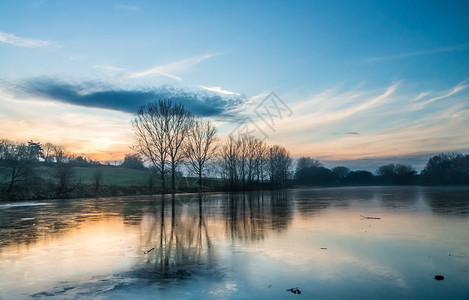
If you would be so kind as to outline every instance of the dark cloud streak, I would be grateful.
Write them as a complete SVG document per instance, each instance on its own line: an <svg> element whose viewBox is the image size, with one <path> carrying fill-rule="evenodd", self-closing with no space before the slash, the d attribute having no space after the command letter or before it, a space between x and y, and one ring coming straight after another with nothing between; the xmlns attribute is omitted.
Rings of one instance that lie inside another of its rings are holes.
<svg viewBox="0 0 469 300"><path fill-rule="evenodd" d="M193 91L167 86L150 89L128 90L120 89L116 89L106 85L94 82L87 82L80 84L72 84L52 79L31 79L15 86L15 90L34 96L49 99L80 106L107 109L131 113L136 113L139 107L143 105L157 100L164 99L170 100L176 103L182 103L188 110L196 115L203 116L229 116L231 111L243 103L245 99L244 97L234 96L227 97L214 93L202 91Z"/></svg>

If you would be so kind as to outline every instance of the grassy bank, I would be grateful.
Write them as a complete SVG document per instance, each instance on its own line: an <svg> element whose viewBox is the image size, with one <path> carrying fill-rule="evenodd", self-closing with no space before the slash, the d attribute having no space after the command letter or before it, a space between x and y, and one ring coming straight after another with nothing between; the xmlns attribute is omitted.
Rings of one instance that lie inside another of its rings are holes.
<svg viewBox="0 0 469 300"><path fill-rule="evenodd" d="M8 173L4 172L0 173L0 200L12 201L13 200L26 200L56 198L75 198L109 196L140 195L145 195L165 192L181 192L198 191L197 178L183 177L177 178L175 191L168 188L171 185L170 178L166 178L167 188L163 190L161 184L161 180L159 176L151 173L148 169L140 170L111 166L74 167L66 170L65 175L60 175L60 170L56 167L41 165L33 169L28 179L15 182L11 191L8 191L9 181ZM221 184L218 180L207 180L206 182L210 187L215 188Z"/></svg>

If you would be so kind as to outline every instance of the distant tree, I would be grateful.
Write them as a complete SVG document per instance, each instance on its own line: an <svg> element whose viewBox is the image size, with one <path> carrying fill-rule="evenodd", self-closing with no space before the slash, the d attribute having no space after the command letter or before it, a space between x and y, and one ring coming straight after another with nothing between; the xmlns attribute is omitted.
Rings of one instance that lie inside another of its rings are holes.
<svg viewBox="0 0 469 300"><path fill-rule="evenodd" d="M356 171L353 171L349 172L346 178L346 181L350 184L366 185L374 183L373 182L373 175L371 172L364 170L360 170Z"/></svg>
<svg viewBox="0 0 469 300"><path fill-rule="evenodd" d="M287 183L290 176L290 169L292 165L293 161L288 151L282 146L275 145L269 148L269 172L271 184L273 188L282 188L287 186Z"/></svg>
<svg viewBox="0 0 469 300"><path fill-rule="evenodd" d="M87 158L83 156L79 155L79 156L69 158L69 164L73 165L75 167L89 167L90 165Z"/></svg>
<svg viewBox="0 0 469 300"><path fill-rule="evenodd" d="M297 164L297 170L308 169L306 168L322 167L324 166L319 160L311 158L312 157L302 157L298 159Z"/></svg>
<svg viewBox="0 0 469 300"><path fill-rule="evenodd" d="M217 137L216 135L217 131L215 127L211 125L210 121L195 120L188 132L186 141L184 146L184 150L191 168L198 176L198 183L200 187L202 184L202 177L207 163L214 155L217 148Z"/></svg>
<svg viewBox="0 0 469 300"><path fill-rule="evenodd" d="M17 143L7 140L0 140L0 172L7 181L6 192L7 197L13 197L13 191L16 185L20 183L26 183L35 178L35 171L34 167L37 160L38 154L37 144L33 143L23 144L25 143Z"/></svg>
<svg viewBox="0 0 469 300"><path fill-rule="evenodd" d="M295 180L298 184L311 185L327 185L331 183L332 175L331 171L327 168L318 160L308 157L303 157L298 159L295 174Z"/></svg>
<svg viewBox="0 0 469 300"><path fill-rule="evenodd" d="M41 144L38 142L33 142L32 140L30 141L29 141L27 145L28 153L29 158L31 161L38 162L40 158L43 158L43 150Z"/></svg>
<svg viewBox="0 0 469 300"><path fill-rule="evenodd" d="M392 184L405 185L412 184L416 183L416 177L415 177L417 173L413 167L409 165L399 164L388 164L379 167L376 172L379 181L383 184Z"/></svg>
<svg viewBox="0 0 469 300"><path fill-rule="evenodd" d="M256 140L256 143L254 149L254 154L255 158L254 161L255 175L258 186L262 183L264 183L264 182L266 175L266 171L268 167L268 162L269 148L264 141L258 140Z"/></svg>
<svg viewBox="0 0 469 300"><path fill-rule="evenodd" d="M57 196L62 197L73 191L79 185L80 181L75 178L76 174L76 170L71 163L58 163L52 173L52 176L56 179L57 185Z"/></svg>
<svg viewBox="0 0 469 300"><path fill-rule="evenodd" d="M396 184L403 185L407 185L416 183L416 178L417 172L411 165L397 164L396 163L394 171L395 173L395 178L394 183Z"/></svg>
<svg viewBox="0 0 469 300"><path fill-rule="evenodd" d="M344 166L337 166L332 169L332 177L336 182L337 183L341 183L343 182L350 171L350 169Z"/></svg>
<svg viewBox="0 0 469 300"><path fill-rule="evenodd" d="M44 161L47 165L51 165L54 161L53 151L54 147L54 146L52 143L48 142L43 145L43 155Z"/></svg>
<svg viewBox="0 0 469 300"><path fill-rule="evenodd" d="M222 145L219 150L220 162L221 176L228 184L231 188L235 188L238 183L238 170L237 166L239 165L240 161L239 159L240 155L239 151L240 145L239 141L235 140L231 135Z"/></svg>
<svg viewBox="0 0 469 300"><path fill-rule="evenodd" d="M431 157L424 168L421 173L422 184L429 185L452 185L469 184L469 155L464 156L459 153L441 153L441 154Z"/></svg>
<svg viewBox="0 0 469 300"><path fill-rule="evenodd" d="M123 162L121 165L121 167L140 170L145 169L144 163L142 158L137 154L126 154Z"/></svg>
<svg viewBox="0 0 469 300"><path fill-rule="evenodd" d="M377 175L379 176L389 178L387 177L393 178L395 175L395 167L397 167L393 164L386 164L388 165L383 165L378 168L376 172Z"/></svg>
<svg viewBox="0 0 469 300"><path fill-rule="evenodd" d="M52 151L52 155L56 163L64 163L69 161L73 156L68 150L65 146L59 145L53 145Z"/></svg>

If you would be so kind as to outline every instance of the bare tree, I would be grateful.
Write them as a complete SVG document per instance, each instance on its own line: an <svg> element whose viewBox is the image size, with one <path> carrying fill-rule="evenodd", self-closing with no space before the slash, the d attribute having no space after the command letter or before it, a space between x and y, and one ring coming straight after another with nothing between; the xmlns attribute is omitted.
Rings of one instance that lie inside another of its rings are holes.
<svg viewBox="0 0 469 300"><path fill-rule="evenodd" d="M184 152L182 149L184 140L191 126L193 118L191 114L186 110L182 104L174 104L168 100L161 100L145 105L140 108L136 117L132 123L136 136L136 150L150 161L160 174L163 189L166 187L165 178L167 164L170 163L171 177L172 181L171 184L173 191L175 188L175 178L178 165L184 157Z"/></svg>
<svg viewBox="0 0 469 300"><path fill-rule="evenodd" d="M168 126L167 123L168 115L167 108L168 104L165 100L148 104L141 107L132 123L133 128L136 136L136 140L135 149L150 161L160 175L162 188L165 189L166 185L165 181L166 167L168 156L168 151L167 147L168 143L166 131Z"/></svg>
<svg viewBox="0 0 469 300"><path fill-rule="evenodd" d="M220 161L222 178L224 178L229 184L231 188L234 188L238 181L237 165L239 164L239 158L240 154L239 153L240 143L231 136L223 143L223 144L220 150Z"/></svg>
<svg viewBox="0 0 469 300"><path fill-rule="evenodd" d="M270 166L270 180L273 187L285 187L288 179L290 170L293 160L290 156L289 152L282 146L275 145L270 148L269 164Z"/></svg>
<svg viewBox="0 0 469 300"><path fill-rule="evenodd" d="M191 113L186 110L182 104L173 104L169 101L163 101L166 112L165 116L166 116L165 124L167 124L165 134L168 142L167 147L171 165L171 187L174 191L176 187L176 181L175 179L178 166L185 157L185 154L183 150L184 141L188 135L189 132L194 123L194 119Z"/></svg>
<svg viewBox="0 0 469 300"><path fill-rule="evenodd" d="M268 157L269 151L268 147L264 141L258 140L255 149L256 154L255 157L255 168L257 183L258 185L265 182L264 181L264 180L266 176L266 171L268 168Z"/></svg>
<svg viewBox="0 0 469 300"><path fill-rule="evenodd" d="M58 163L63 163L70 159L72 156L69 152L65 146L53 144L49 142L46 142L42 147L42 157L43 157L46 164L50 164L55 162Z"/></svg>
<svg viewBox="0 0 469 300"><path fill-rule="evenodd" d="M43 155L44 161L46 164L50 164L53 163L54 159L53 152L53 148L56 146L49 142L48 142L43 145Z"/></svg>
<svg viewBox="0 0 469 300"><path fill-rule="evenodd" d="M202 177L206 164L214 155L217 148L217 137L216 135L217 131L215 127L211 125L210 121L195 120L189 130L185 144L185 153L192 169L198 176L198 182L199 186L202 186Z"/></svg>

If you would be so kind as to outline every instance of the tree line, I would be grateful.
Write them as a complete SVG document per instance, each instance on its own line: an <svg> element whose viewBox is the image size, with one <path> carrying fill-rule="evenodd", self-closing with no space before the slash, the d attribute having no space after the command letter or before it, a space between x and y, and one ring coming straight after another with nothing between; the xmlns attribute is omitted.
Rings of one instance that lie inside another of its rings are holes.
<svg viewBox="0 0 469 300"><path fill-rule="evenodd" d="M75 196L84 195L93 195L97 193L103 181L102 170L103 165L98 161L74 154L70 151L65 146L53 144L48 142L43 144L31 140L27 143L15 142L5 139L0 139L0 199L26 199L60 197L67 197L71 192L75 192ZM77 176L76 167L87 168L93 168L92 177L94 193L83 190L82 178ZM143 166L143 162L140 158L141 166ZM74 191L81 188L81 191Z"/></svg>
<svg viewBox="0 0 469 300"><path fill-rule="evenodd" d="M197 175L199 188L204 188L203 178L209 175L220 178L228 189L245 189L268 185L273 188L286 187L291 177L291 167L293 160L285 148L277 145L269 146L263 141L251 135L244 135L237 138L230 136L223 143L219 139L216 128L211 122L195 116L184 108L183 104L176 104L168 100L160 100L141 107L132 123L136 138L134 149L147 160L160 176L162 189L167 187L167 174L170 174L171 188L174 192L176 188L176 179L179 168L183 165L193 174Z"/></svg>
<svg viewBox="0 0 469 300"><path fill-rule="evenodd" d="M469 185L469 155L464 155L460 153L451 152L449 153L441 153L430 158L422 171L418 174L414 167L405 164L393 163L380 166L374 173L364 170L353 171L344 166L338 166L331 169L327 168L318 160L308 157L298 158L294 178L296 184L305 185L331 186L342 185L450 185Z"/></svg>

